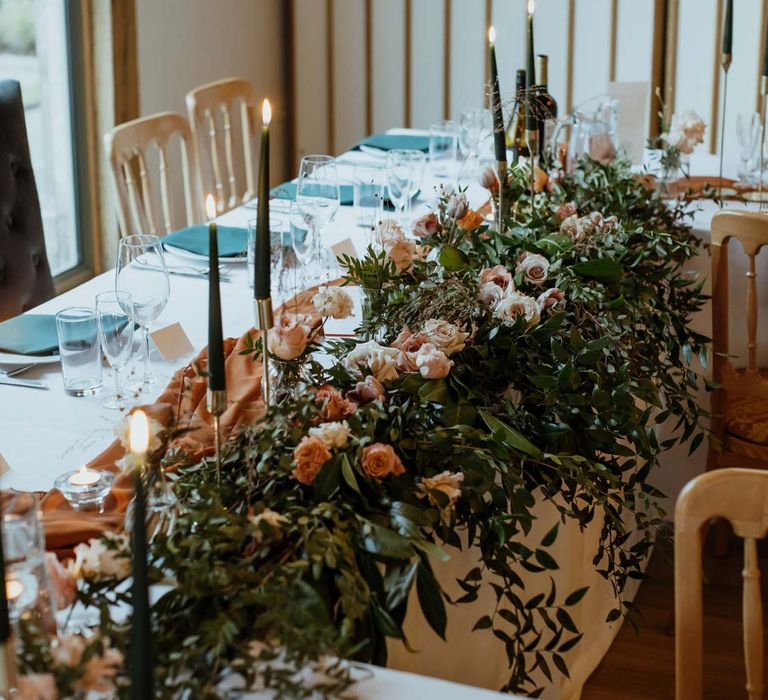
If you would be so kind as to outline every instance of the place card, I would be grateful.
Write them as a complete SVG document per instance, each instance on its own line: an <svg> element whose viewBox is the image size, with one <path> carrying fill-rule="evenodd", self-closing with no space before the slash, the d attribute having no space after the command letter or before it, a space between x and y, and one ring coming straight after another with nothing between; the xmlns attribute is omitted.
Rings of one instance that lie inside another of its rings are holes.
<svg viewBox="0 0 768 700"><path fill-rule="evenodd" d="M346 238L331 246L331 249L335 258L346 255L352 258L358 258L358 254L353 242L350 238Z"/></svg>
<svg viewBox="0 0 768 700"><path fill-rule="evenodd" d="M150 336L164 360L169 362L175 360L184 355L191 353L195 349L179 322L177 322L165 327L151 332Z"/></svg>
<svg viewBox="0 0 768 700"><path fill-rule="evenodd" d="M0 454L0 476L1 476L11 471L11 467L3 456L4 455Z"/></svg>

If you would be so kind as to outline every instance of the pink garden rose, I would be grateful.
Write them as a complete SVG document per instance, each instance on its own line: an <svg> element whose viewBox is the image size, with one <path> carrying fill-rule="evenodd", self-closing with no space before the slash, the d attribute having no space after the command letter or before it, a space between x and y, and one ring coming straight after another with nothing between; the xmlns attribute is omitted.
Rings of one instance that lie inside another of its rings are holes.
<svg viewBox="0 0 768 700"><path fill-rule="evenodd" d="M556 215L560 220L564 220L573 215L577 213L578 210L576 204L571 202L560 204L556 211Z"/></svg>
<svg viewBox="0 0 768 700"><path fill-rule="evenodd" d="M547 278L550 263L543 255L526 252L520 256L516 269L516 273L522 273L526 281L536 286L540 286L544 284Z"/></svg>
<svg viewBox="0 0 768 700"><path fill-rule="evenodd" d="M539 307L541 313L565 301L565 294L557 288L551 288L542 293L537 299L536 301Z"/></svg>
<svg viewBox="0 0 768 700"><path fill-rule="evenodd" d="M358 381L352 391L347 395L355 401L362 403L385 399L385 390L382 383L372 375L367 375L364 381Z"/></svg>
<svg viewBox="0 0 768 700"><path fill-rule="evenodd" d="M491 268L485 268L480 271L479 279L481 285L488 283L492 283L497 285L503 290L507 290L511 286L514 291L513 274L502 265L497 265Z"/></svg>
<svg viewBox="0 0 768 700"><path fill-rule="evenodd" d="M301 356L308 346L312 330L311 319L304 314L296 314L284 311L278 317L273 328L268 335L268 352L281 360L288 361L293 360Z"/></svg>
<svg viewBox="0 0 768 700"><path fill-rule="evenodd" d="M454 363L444 352L431 343L425 343L415 354L413 358L415 365L422 377L426 379L438 379L446 377L449 373Z"/></svg>
<svg viewBox="0 0 768 700"><path fill-rule="evenodd" d="M442 228L437 216L434 212L428 212L413 223L413 234L418 238L426 238L440 232Z"/></svg>

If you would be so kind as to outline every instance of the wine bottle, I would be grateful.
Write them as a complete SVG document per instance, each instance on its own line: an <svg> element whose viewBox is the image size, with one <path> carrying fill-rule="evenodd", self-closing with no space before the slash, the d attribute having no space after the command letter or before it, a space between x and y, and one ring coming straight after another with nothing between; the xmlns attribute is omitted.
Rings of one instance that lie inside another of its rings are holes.
<svg viewBox="0 0 768 700"><path fill-rule="evenodd" d="M539 119L539 139L542 161L549 162L551 155L551 140L556 124L558 109L556 101L548 91L548 56L540 53L536 58L536 108Z"/></svg>
<svg viewBox="0 0 768 700"><path fill-rule="evenodd" d="M516 76L516 91L513 110L509 120L506 135L507 148L512 151L512 162L516 163L520 157L528 157L529 151L525 137L525 105L526 83L526 71L523 69L518 69Z"/></svg>

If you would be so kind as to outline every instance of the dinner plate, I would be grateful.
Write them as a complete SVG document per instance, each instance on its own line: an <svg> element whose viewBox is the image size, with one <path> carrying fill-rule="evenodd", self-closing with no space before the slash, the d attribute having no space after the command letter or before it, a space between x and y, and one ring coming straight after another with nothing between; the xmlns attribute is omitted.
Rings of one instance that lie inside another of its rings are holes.
<svg viewBox="0 0 768 700"><path fill-rule="evenodd" d="M171 245L164 244L164 248L169 252L184 259L197 262L204 262L207 268L208 260L208 256L199 254L181 249ZM219 257L220 263L247 263L247 255L241 255L239 256ZM172 267L172 263L168 266ZM202 271L205 267L201 267Z"/></svg>
<svg viewBox="0 0 768 700"><path fill-rule="evenodd" d="M49 364L61 362L58 354L54 355L37 356L31 355L21 355L17 354L0 352L0 365L7 365L20 366L33 364Z"/></svg>

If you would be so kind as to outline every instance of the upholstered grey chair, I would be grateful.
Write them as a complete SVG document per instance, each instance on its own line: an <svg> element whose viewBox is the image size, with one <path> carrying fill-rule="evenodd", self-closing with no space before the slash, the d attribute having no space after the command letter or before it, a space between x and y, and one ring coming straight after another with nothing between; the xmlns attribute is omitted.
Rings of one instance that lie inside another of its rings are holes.
<svg viewBox="0 0 768 700"><path fill-rule="evenodd" d="M0 321L19 314L54 296L54 285L46 253L40 207L30 156L24 112L19 82L11 80L0 81Z"/></svg>

